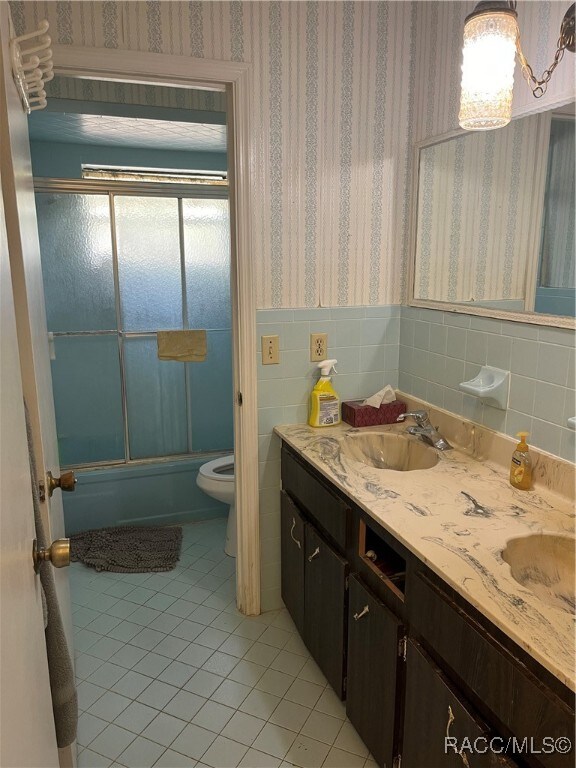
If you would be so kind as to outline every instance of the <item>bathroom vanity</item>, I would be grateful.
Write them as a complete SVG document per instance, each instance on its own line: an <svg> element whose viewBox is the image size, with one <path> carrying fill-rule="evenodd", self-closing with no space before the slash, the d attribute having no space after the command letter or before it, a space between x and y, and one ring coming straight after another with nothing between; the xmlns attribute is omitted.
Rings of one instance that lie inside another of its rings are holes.
<svg viewBox="0 0 576 768"><path fill-rule="evenodd" d="M574 765L574 650L573 615L562 602L571 597L551 590L539 596L517 581L501 555L509 540L524 538L538 550L569 543L573 552L573 504L561 497L539 491L526 494L512 489L502 468L458 450L441 453L404 434L398 426L357 430L344 425L319 431L302 425L276 428L283 441L281 511L283 599L307 647L335 691L345 700L348 716L381 768L424 768L504 766L540 766L562 768ZM543 528L554 533L537 541Z"/></svg>

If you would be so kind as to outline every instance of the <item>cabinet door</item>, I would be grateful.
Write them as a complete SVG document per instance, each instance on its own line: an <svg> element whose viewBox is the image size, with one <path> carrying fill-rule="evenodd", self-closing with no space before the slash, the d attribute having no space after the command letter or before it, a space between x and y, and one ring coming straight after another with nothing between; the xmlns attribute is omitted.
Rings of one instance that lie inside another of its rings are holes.
<svg viewBox="0 0 576 768"><path fill-rule="evenodd" d="M304 522L296 506L287 494L282 490L281 495L281 590L282 598L300 634L304 635Z"/></svg>
<svg viewBox="0 0 576 768"><path fill-rule="evenodd" d="M349 595L347 689L346 710L349 718L379 765L391 767L396 753L398 720L396 715L399 669L398 645L403 629L401 621L373 595L365 587L355 575L350 578Z"/></svg>
<svg viewBox="0 0 576 768"><path fill-rule="evenodd" d="M402 752L402 768L510 768L516 765L505 756L497 754L489 749L488 744L494 735L489 729L453 689L443 674L416 643L410 640L407 649L407 668L404 725ZM496 743L497 750L505 741ZM470 751L468 744L475 750Z"/></svg>
<svg viewBox="0 0 576 768"><path fill-rule="evenodd" d="M345 633L346 629L346 580L348 568L348 563L332 549L310 524L305 525L305 595L304 640L309 650L336 693L342 698L344 697L344 674L346 659Z"/></svg>

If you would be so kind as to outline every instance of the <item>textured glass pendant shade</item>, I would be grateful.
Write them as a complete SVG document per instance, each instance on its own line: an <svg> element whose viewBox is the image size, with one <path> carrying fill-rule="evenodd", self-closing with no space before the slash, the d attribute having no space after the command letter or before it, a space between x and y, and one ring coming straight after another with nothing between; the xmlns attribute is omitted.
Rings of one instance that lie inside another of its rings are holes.
<svg viewBox="0 0 576 768"><path fill-rule="evenodd" d="M495 10L472 15L467 19L464 30L463 58L459 123L462 128L470 130L488 130L502 127L510 122L511 114L517 34L518 30L515 12Z"/></svg>

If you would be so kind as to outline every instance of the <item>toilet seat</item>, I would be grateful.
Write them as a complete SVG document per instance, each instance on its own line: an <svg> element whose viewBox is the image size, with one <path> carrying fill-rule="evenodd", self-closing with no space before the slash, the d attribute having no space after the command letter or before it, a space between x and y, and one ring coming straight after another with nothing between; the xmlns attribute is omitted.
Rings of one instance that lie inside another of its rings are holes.
<svg viewBox="0 0 576 768"><path fill-rule="evenodd" d="M219 482L228 483L234 483L234 454L226 456L220 457L200 466L199 470L199 474L208 479Z"/></svg>

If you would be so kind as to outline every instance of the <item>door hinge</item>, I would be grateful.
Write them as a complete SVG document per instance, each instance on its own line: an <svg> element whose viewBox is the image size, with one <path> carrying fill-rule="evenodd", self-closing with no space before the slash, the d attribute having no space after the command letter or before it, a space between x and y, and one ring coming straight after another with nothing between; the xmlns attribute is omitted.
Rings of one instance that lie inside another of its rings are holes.
<svg viewBox="0 0 576 768"><path fill-rule="evenodd" d="M349 578L347 575L345 578L345 590L348 590L349 588Z"/></svg>
<svg viewBox="0 0 576 768"><path fill-rule="evenodd" d="M243 397L241 392L238 392L237 397L237 402L239 406L242 406L243 402Z"/></svg>
<svg viewBox="0 0 576 768"><path fill-rule="evenodd" d="M406 661L407 649L407 637L405 636L401 638L398 644L398 656L404 661Z"/></svg>
<svg viewBox="0 0 576 768"><path fill-rule="evenodd" d="M393 762L393 768L401 768L401 763L402 757L400 753L394 757Z"/></svg>

